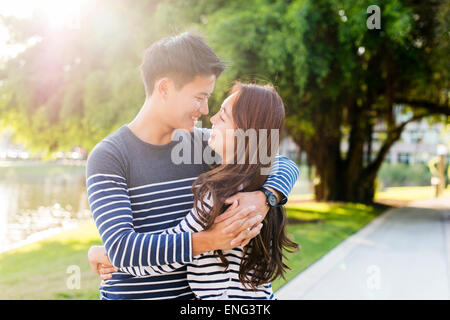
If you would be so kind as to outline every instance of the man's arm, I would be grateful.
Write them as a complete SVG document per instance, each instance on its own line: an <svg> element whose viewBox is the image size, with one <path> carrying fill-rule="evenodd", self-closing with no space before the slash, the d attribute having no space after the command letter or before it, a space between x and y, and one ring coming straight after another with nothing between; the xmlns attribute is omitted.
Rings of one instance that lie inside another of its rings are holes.
<svg viewBox="0 0 450 320"><path fill-rule="evenodd" d="M285 156L277 155L274 160L270 173L265 183L264 182L264 187L276 191L275 193L281 202L284 205L287 201L289 195L299 176L300 172L296 164L291 160Z"/></svg>
<svg viewBox="0 0 450 320"><path fill-rule="evenodd" d="M160 266L168 266L175 263L184 264L191 262L194 255L213 250L221 249L225 250L231 248L230 244L232 239L242 231L257 223L257 219L262 220L260 216L252 220L244 218L254 209L250 207L240 210L240 214L209 230L196 233L184 232L171 234L153 233L137 233L134 229L130 198L128 194L124 164L120 162L119 152L114 152L115 146L103 143L93 150L88 159L86 171L87 178L86 183L88 194L88 199L95 222L108 255L114 267L118 268Z"/></svg>
<svg viewBox="0 0 450 320"><path fill-rule="evenodd" d="M219 249L230 249L235 246L230 241L243 230L244 230L254 225L258 225L248 237L251 238L257 236L262 227L262 216L257 216L251 219L246 219L245 210L243 213L237 214L220 224L214 226L213 231L204 232L202 223L198 218L196 211L193 208L184 219L177 226L164 230L163 233L168 234L188 232L194 232L192 235L193 251L193 255L196 256L202 253ZM118 271L112 265L106 255L106 251L104 246L94 246L90 248L88 256L93 271L99 275L104 280L111 279L111 273ZM183 264L175 262L171 264L156 266L134 267L121 268L120 271L130 274L136 277L168 273L180 268ZM234 208L237 206L237 202L230 207ZM213 203L210 202L209 210ZM209 205L205 204L206 208ZM247 213L251 212L248 209Z"/></svg>
<svg viewBox="0 0 450 320"><path fill-rule="evenodd" d="M279 201L281 199L281 204L285 204L287 202L288 196L299 176L299 171L295 163L287 157L283 156L277 155L271 169L270 174L263 186L275 193ZM239 205L236 209L228 208L225 213L216 218L215 222L220 222L235 214L240 210L251 205L256 207L254 211L250 216L261 214L265 217L269 209L268 205L266 203L266 197L262 191L256 191L254 192L240 192L225 200L225 204L231 204L235 201L238 201Z"/></svg>
<svg viewBox="0 0 450 320"><path fill-rule="evenodd" d="M204 231L203 222L200 221L198 213L194 208L190 210L184 219L180 221L178 225L163 231L164 234L170 234L188 232L192 232L193 254L194 257L202 253L220 249L225 250L237 246L232 243L232 239L238 235L241 231L253 226L258 226L254 231L247 236L251 239L256 236L262 228L262 216L257 216L250 219L246 217L254 208L250 207L239 214L235 215L222 223L213 227L212 231ZM184 265L176 262L172 264L160 266L150 266L139 268L126 268L122 271L137 276L143 276L170 272L180 268ZM213 205L211 197L204 199L203 205L206 210L211 210ZM237 201L230 206L233 210L237 205Z"/></svg>
<svg viewBox="0 0 450 320"><path fill-rule="evenodd" d="M103 141L95 147L88 158L86 170L88 199L95 223L112 264L119 269L132 266L139 267L164 265L176 262L185 263L192 261L192 236L190 232L175 234L147 234L137 233L134 229L130 198L129 198L124 164L120 158L120 153L114 144Z"/></svg>
<svg viewBox="0 0 450 320"><path fill-rule="evenodd" d="M198 218L196 212L193 207L188 213L176 226L166 229L161 233L166 234L174 234L188 232L197 233L203 231L202 222ZM157 266L134 267L121 269L122 272L128 273L134 276L144 276L171 272L184 266L185 265L174 261L174 263L166 265ZM206 250L213 245L209 243L210 239L203 234L200 236L193 234L193 248L197 252L203 248ZM210 209L212 204L209 197L205 204L206 208Z"/></svg>

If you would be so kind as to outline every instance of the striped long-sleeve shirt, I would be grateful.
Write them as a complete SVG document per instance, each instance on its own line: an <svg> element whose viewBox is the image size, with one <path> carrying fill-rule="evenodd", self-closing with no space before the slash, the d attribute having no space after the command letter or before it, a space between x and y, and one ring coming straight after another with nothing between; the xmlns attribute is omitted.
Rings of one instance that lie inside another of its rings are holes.
<svg viewBox="0 0 450 320"><path fill-rule="evenodd" d="M148 144L135 136L127 126L123 126L98 144L91 153L88 159L86 171L86 182L89 201L94 220L108 254L114 266L129 272L118 272L100 288L101 299L190 299L194 297L187 281L186 264L192 262L192 232L188 231L174 234L163 234L164 230L175 226L182 221L193 205L192 184L199 175L209 169L208 164L195 162L194 155L197 147L203 148L205 139L198 140L195 134L180 134L181 140L160 146ZM298 176L298 172L287 168L292 161L280 156L278 170L270 175L265 185L277 190L287 197ZM186 147L180 150L184 157L190 150L194 150L185 159L192 160L182 163L174 158L174 150L180 152L179 143ZM144 268L150 268L154 271L150 275ZM180 264L179 268L172 266Z"/></svg>
<svg viewBox="0 0 450 320"><path fill-rule="evenodd" d="M189 285L197 298L202 300L221 299L249 299L270 300L274 299L271 283L261 285L253 289L242 284L239 278L239 273L241 262L245 255L245 253L242 247L237 247L229 250L222 250L222 254L227 260L229 264L226 268L221 265L222 261L213 251L203 253L193 257L193 261L187 264L187 277ZM195 206L177 226L163 231L167 234L174 234L186 232L199 232L204 230L203 224L200 220ZM210 193L203 201L203 207L207 210L211 210L213 203Z"/></svg>

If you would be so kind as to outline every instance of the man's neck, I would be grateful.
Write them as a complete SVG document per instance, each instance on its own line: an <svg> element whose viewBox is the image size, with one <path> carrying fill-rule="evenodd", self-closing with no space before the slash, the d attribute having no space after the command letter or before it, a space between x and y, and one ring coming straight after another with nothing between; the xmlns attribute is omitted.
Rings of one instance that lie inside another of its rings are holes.
<svg viewBox="0 0 450 320"><path fill-rule="evenodd" d="M161 118L157 111L156 103L150 99L147 99L141 109L133 121L128 124L129 129L141 140L150 144L157 145L164 145L170 143L172 140L172 136L174 132L174 129L164 123Z"/></svg>

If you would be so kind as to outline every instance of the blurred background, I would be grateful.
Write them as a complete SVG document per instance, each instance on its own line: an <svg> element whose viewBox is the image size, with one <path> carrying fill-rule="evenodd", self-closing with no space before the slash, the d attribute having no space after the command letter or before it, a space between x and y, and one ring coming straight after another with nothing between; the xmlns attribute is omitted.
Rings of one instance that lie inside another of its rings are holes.
<svg viewBox="0 0 450 320"><path fill-rule="evenodd" d="M271 82L277 87L285 103L287 118L280 152L297 162L302 173L289 201L290 233L302 246L302 252L291 256L291 270L286 279L273 284L276 290L388 208L406 206L410 201L449 196L450 128L449 83L450 3L446 1L387 0L383 1L317 0L208 0L132 0L16 0L0 2L0 299L98 299L98 281L88 268L86 254L90 245L100 243L88 206L85 185L85 161L91 149L103 138L134 118L145 100L145 94L138 69L144 48L162 37L188 31L203 35L208 43L227 64L227 69L219 79L209 105L211 114L216 113L234 80ZM81 283L71 287L72 274L66 270L71 265L79 266ZM370 5L378 5L381 14L367 10ZM209 118L204 118L202 126L209 127ZM378 27L374 18L381 19Z"/></svg>

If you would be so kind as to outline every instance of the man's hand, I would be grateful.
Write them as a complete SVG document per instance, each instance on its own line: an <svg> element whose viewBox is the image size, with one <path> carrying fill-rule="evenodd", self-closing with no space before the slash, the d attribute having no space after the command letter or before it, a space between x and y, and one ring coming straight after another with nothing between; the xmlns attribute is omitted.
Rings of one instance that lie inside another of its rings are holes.
<svg viewBox="0 0 450 320"><path fill-rule="evenodd" d="M249 237L255 237L259 232L262 227L262 216L258 215L252 217L248 217L249 213L255 210L255 206L250 206L241 210L230 217L220 222L212 224L212 227L206 230L192 234L193 246L193 255L195 256L202 253L215 250L228 250L236 247L240 244L232 241L244 230L252 229L252 231L249 235ZM234 201L232 206L228 209L233 210L237 208L238 202ZM256 225L255 229L251 227Z"/></svg>
<svg viewBox="0 0 450 320"><path fill-rule="evenodd" d="M111 278L113 272L117 272L119 270L113 266L106 253L106 250L104 246L91 246L88 252L88 258L92 271L98 275L102 280L102 284L104 284L104 281Z"/></svg>
<svg viewBox="0 0 450 320"><path fill-rule="evenodd" d="M215 223L219 223L228 219L233 216L238 215L241 219L245 217L249 219L259 215L264 219L270 208L267 203L265 194L261 191L256 191L254 192L240 192L225 200L225 204L232 204L237 200L238 205L229 208L215 219ZM258 235L261 228L257 229L259 222L258 223L251 226L251 227L240 232L239 235L232 240L232 245L239 245L244 246L248 244L251 239ZM271 188L266 188L274 193L279 201L281 197L279 195L277 191ZM247 212L246 216L241 215L243 212Z"/></svg>
<svg viewBox="0 0 450 320"><path fill-rule="evenodd" d="M238 193L231 197L225 200L225 204L232 204L236 202L238 206L232 206L228 208L225 212L217 217L214 222L217 223L221 222L237 214L240 214L241 212L250 208L251 209L248 213L248 217L252 217L260 214L264 218L268 211L269 207L266 203L266 197L262 191L256 191L254 192L242 192Z"/></svg>

